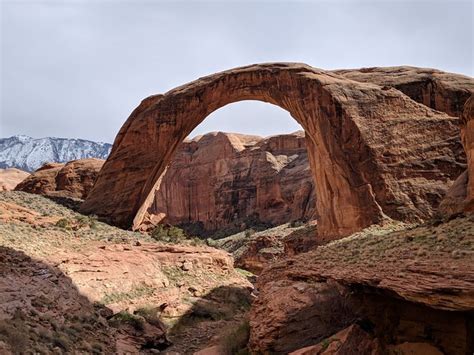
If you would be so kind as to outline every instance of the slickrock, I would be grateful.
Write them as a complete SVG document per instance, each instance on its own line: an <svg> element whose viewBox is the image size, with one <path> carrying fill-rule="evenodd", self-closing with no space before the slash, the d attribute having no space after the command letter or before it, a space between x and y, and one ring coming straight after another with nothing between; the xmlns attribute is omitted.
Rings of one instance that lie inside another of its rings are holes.
<svg viewBox="0 0 474 355"><path fill-rule="evenodd" d="M443 224L414 227L389 224L383 228L376 227L319 247L307 253L273 264L262 272L258 279L259 298L254 302L251 312L251 336L250 345L253 351L285 353L316 344L352 324L359 324L370 331L379 340L383 350L407 342L425 342L447 354L462 354L473 352L472 312L474 308L474 274L472 266L474 259L474 215L455 219Z"/></svg>
<svg viewBox="0 0 474 355"><path fill-rule="evenodd" d="M37 170L15 187L15 190L38 194L59 196L84 199L92 188L92 187L105 160L90 158L88 159L73 160L67 163L47 163Z"/></svg>
<svg viewBox="0 0 474 355"><path fill-rule="evenodd" d="M265 139L261 137L219 132L214 132L183 142L163 177L149 210L152 221L181 226L201 235L224 230L243 230L256 224L279 225L290 221L315 218L315 190L305 143L304 132L274 136Z"/></svg>
<svg viewBox="0 0 474 355"><path fill-rule="evenodd" d="M12 190L22 181L30 175L30 174L24 171L14 168L9 168L5 169L0 169L0 191L8 191Z"/></svg>
<svg viewBox="0 0 474 355"><path fill-rule="evenodd" d="M111 153L99 175L97 182L81 208L83 212L106 217L113 223L127 227L140 225L154 197L154 190L159 186L161 177L179 145L199 123L215 110L230 103L242 100L258 100L274 104L288 111L302 126L305 131L310 162L316 186L317 206L320 216L318 231L320 238L330 239L350 234L372 224L381 222L387 216L398 220L419 221L429 218L448 186L465 168L465 156L461 146L459 134L459 119L426 106L394 87L349 79L343 75L296 63L270 63L246 66L211 75L176 88L164 94L148 97L135 109L116 137ZM473 80L460 75L446 73L437 77L437 84L450 87L472 90ZM465 97L461 95L455 105L450 98L446 106L461 105ZM397 77L400 73L388 70L384 75ZM410 68L414 73L424 73L426 69ZM412 81L416 83L419 79L417 74ZM443 91L436 91L438 95L444 96Z"/></svg>

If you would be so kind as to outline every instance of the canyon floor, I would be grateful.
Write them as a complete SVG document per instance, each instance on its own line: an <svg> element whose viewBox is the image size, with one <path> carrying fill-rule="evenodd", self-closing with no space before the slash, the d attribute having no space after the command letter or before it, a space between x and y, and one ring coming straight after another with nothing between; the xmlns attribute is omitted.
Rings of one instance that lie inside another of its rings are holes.
<svg viewBox="0 0 474 355"><path fill-rule="evenodd" d="M38 353L146 353L191 354L203 349L208 353L244 353L264 348L269 352L286 353L311 345L317 346L304 354L323 354L335 340L358 332L354 328L333 337L341 328L322 329L313 320L310 338L307 327L295 333L295 325L309 326L291 312L306 307L317 308L319 304L307 301L318 291L315 285L330 280L344 286L372 288L386 297L431 307L431 311L470 312L474 311L474 216L462 216L449 220L437 220L418 226L390 221L325 245L308 245L306 250L294 250L292 240L305 240L317 230L315 225L285 225L257 233L242 233L216 242L232 252L241 265L262 275L257 277L257 291L248 280L250 273L235 268L232 256L226 251L209 246L197 239L183 239L178 243L160 243L147 234L125 231L105 224L45 197L21 192L1 192L0 197L0 353L22 353L30 351ZM454 346L416 336L423 352L441 349L446 353L461 353L473 345L456 338L461 332L449 334L460 344ZM412 354L414 340L405 336L382 345L392 354ZM249 350L245 348L249 333L249 317L251 329Z"/></svg>
<svg viewBox="0 0 474 355"><path fill-rule="evenodd" d="M252 286L243 274L233 268L233 260L226 252L208 247L196 240L184 240L179 244L158 243L148 235L121 230L75 212L42 196L19 192L3 192L0 196L0 263L0 353L21 353L27 350L42 353L96 352L145 353L168 348L168 352L191 353L209 345L220 333L224 334L239 326L250 304ZM188 336L190 325L193 330L193 337Z"/></svg>

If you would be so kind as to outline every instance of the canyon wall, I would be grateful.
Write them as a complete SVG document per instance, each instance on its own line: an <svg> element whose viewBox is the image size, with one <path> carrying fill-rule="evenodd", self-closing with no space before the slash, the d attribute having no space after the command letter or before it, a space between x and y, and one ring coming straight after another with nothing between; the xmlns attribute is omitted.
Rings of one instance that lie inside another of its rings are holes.
<svg viewBox="0 0 474 355"><path fill-rule="evenodd" d="M309 165L305 141L304 132L298 132L266 138L237 134L215 132L184 141L168 167L148 211L154 223L159 222L191 228L194 233L200 234L226 229L242 230L257 224L276 225L297 220L308 220L316 217L315 204L315 188Z"/></svg>

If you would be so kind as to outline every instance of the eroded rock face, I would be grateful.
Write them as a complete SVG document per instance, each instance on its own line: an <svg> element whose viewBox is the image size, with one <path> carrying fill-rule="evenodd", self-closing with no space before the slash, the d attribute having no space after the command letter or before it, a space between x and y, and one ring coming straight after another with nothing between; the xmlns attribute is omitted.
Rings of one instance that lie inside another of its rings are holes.
<svg viewBox="0 0 474 355"><path fill-rule="evenodd" d="M474 88L473 79L467 76L443 72L439 70L428 68L421 68L404 66L402 67L376 67L359 69L339 70L333 71L336 73L350 79L361 82L373 83L382 86L395 88L417 102L454 117L461 117L464 105L471 95Z"/></svg>
<svg viewBox="0 0 474 355"><path fill-rule="evenodd" d="M399 90L384 84L351 80L340 74L293 63L270 63L237 68L205 77L167 92L147 98L136 108L118 134L111 153L91 193L82 206L82 211L106 217L113 223L123 226L140 225L160 183L160 178L178 146L191 131L213 111L232 102L250 99L272 103L288 111L303 127L306 135L310 163L316 184L317 208L320 213L319 233L321 237L332 238L349 234L371 224L382 221L385 215L402 220L421 220L429 216L432 199L438 200L444 192L447 180L453 180L462 172L464 156L460 147L458 119L417 102ZM463 79L472 88L472 79L447 73L437 78L437 83L456 86ZM415 87L419 84L419 78L408 75L406 82ZM438 85L433 88L437 95L444 96ZM388 71L383 75L396 76L400 74ZM416 74L425 69L411 68ZM456 102L462 103L464 96L459 96Z"/></svg>
<svg viewBox="0 0 474 355"><path fill-rule="evenodd" d="M461 116L461 137L467 157L468 166L467 173L468 177L465 203L465 211L474 212L474 95L472 95L466 103L464 107L463 113Z"/></svg>
<svg viewBox="0 0 474 355"><path fill-rule="evenodd" d="M262 270L275 261L306 252L318 245L316 234L316 223L313 221L307 224L296 224L289 223L265 230L257 232L249 230L216 240L213 245L225 250L232 254L235 260L234 264L235 266L249 271L255 274L259 274Z"/></svg>
<svg viewBox="0 0 474 355"><path fill-rule="evenodd" d="M160 222L183 226L194 226L193 234L204 234L234 227L238 230L247 228L253 224L278 225L294 220L311 219L315 217L315 189L309 165L303 132L266 138L245 135L217 132L204 135L183 143L167 169L148 212L153 215L162 216Z"/></svg>
<svg viewBox="0 0 474 355"><path fill-rule="evenodd" d="M84 199L92 188L92 187L105 160L90 158L71 161L65 164L59 163L47 163L37 170L26 179L16 186L15 190L45 195L51 195L69 197Z"/></svg>
<svg viewBox="0 0 474 355"><path fill-rule="evenodd" d="M14 168L9 168L5 169L0 169L0 191L8 191L12 190L22 181L30 175L30 174L24 171Z"/></svg>

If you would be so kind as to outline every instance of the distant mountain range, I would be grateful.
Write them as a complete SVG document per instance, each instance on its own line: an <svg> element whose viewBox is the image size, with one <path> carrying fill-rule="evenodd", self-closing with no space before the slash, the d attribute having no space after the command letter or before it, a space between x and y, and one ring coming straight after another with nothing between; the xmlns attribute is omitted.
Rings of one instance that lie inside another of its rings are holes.
<svg viewBox="0 0 474 355"><path fill-rule="evenodd" d="M108 143L96 142L80 139L72 139L49 137L36 139L25 135L18 135L7 138L0 138L0 168L8 168L12 167L31 172L42 166L45 162L65 162L77 159L88 158L97 158L106 159L110 152L112 145Z"/></svg>

